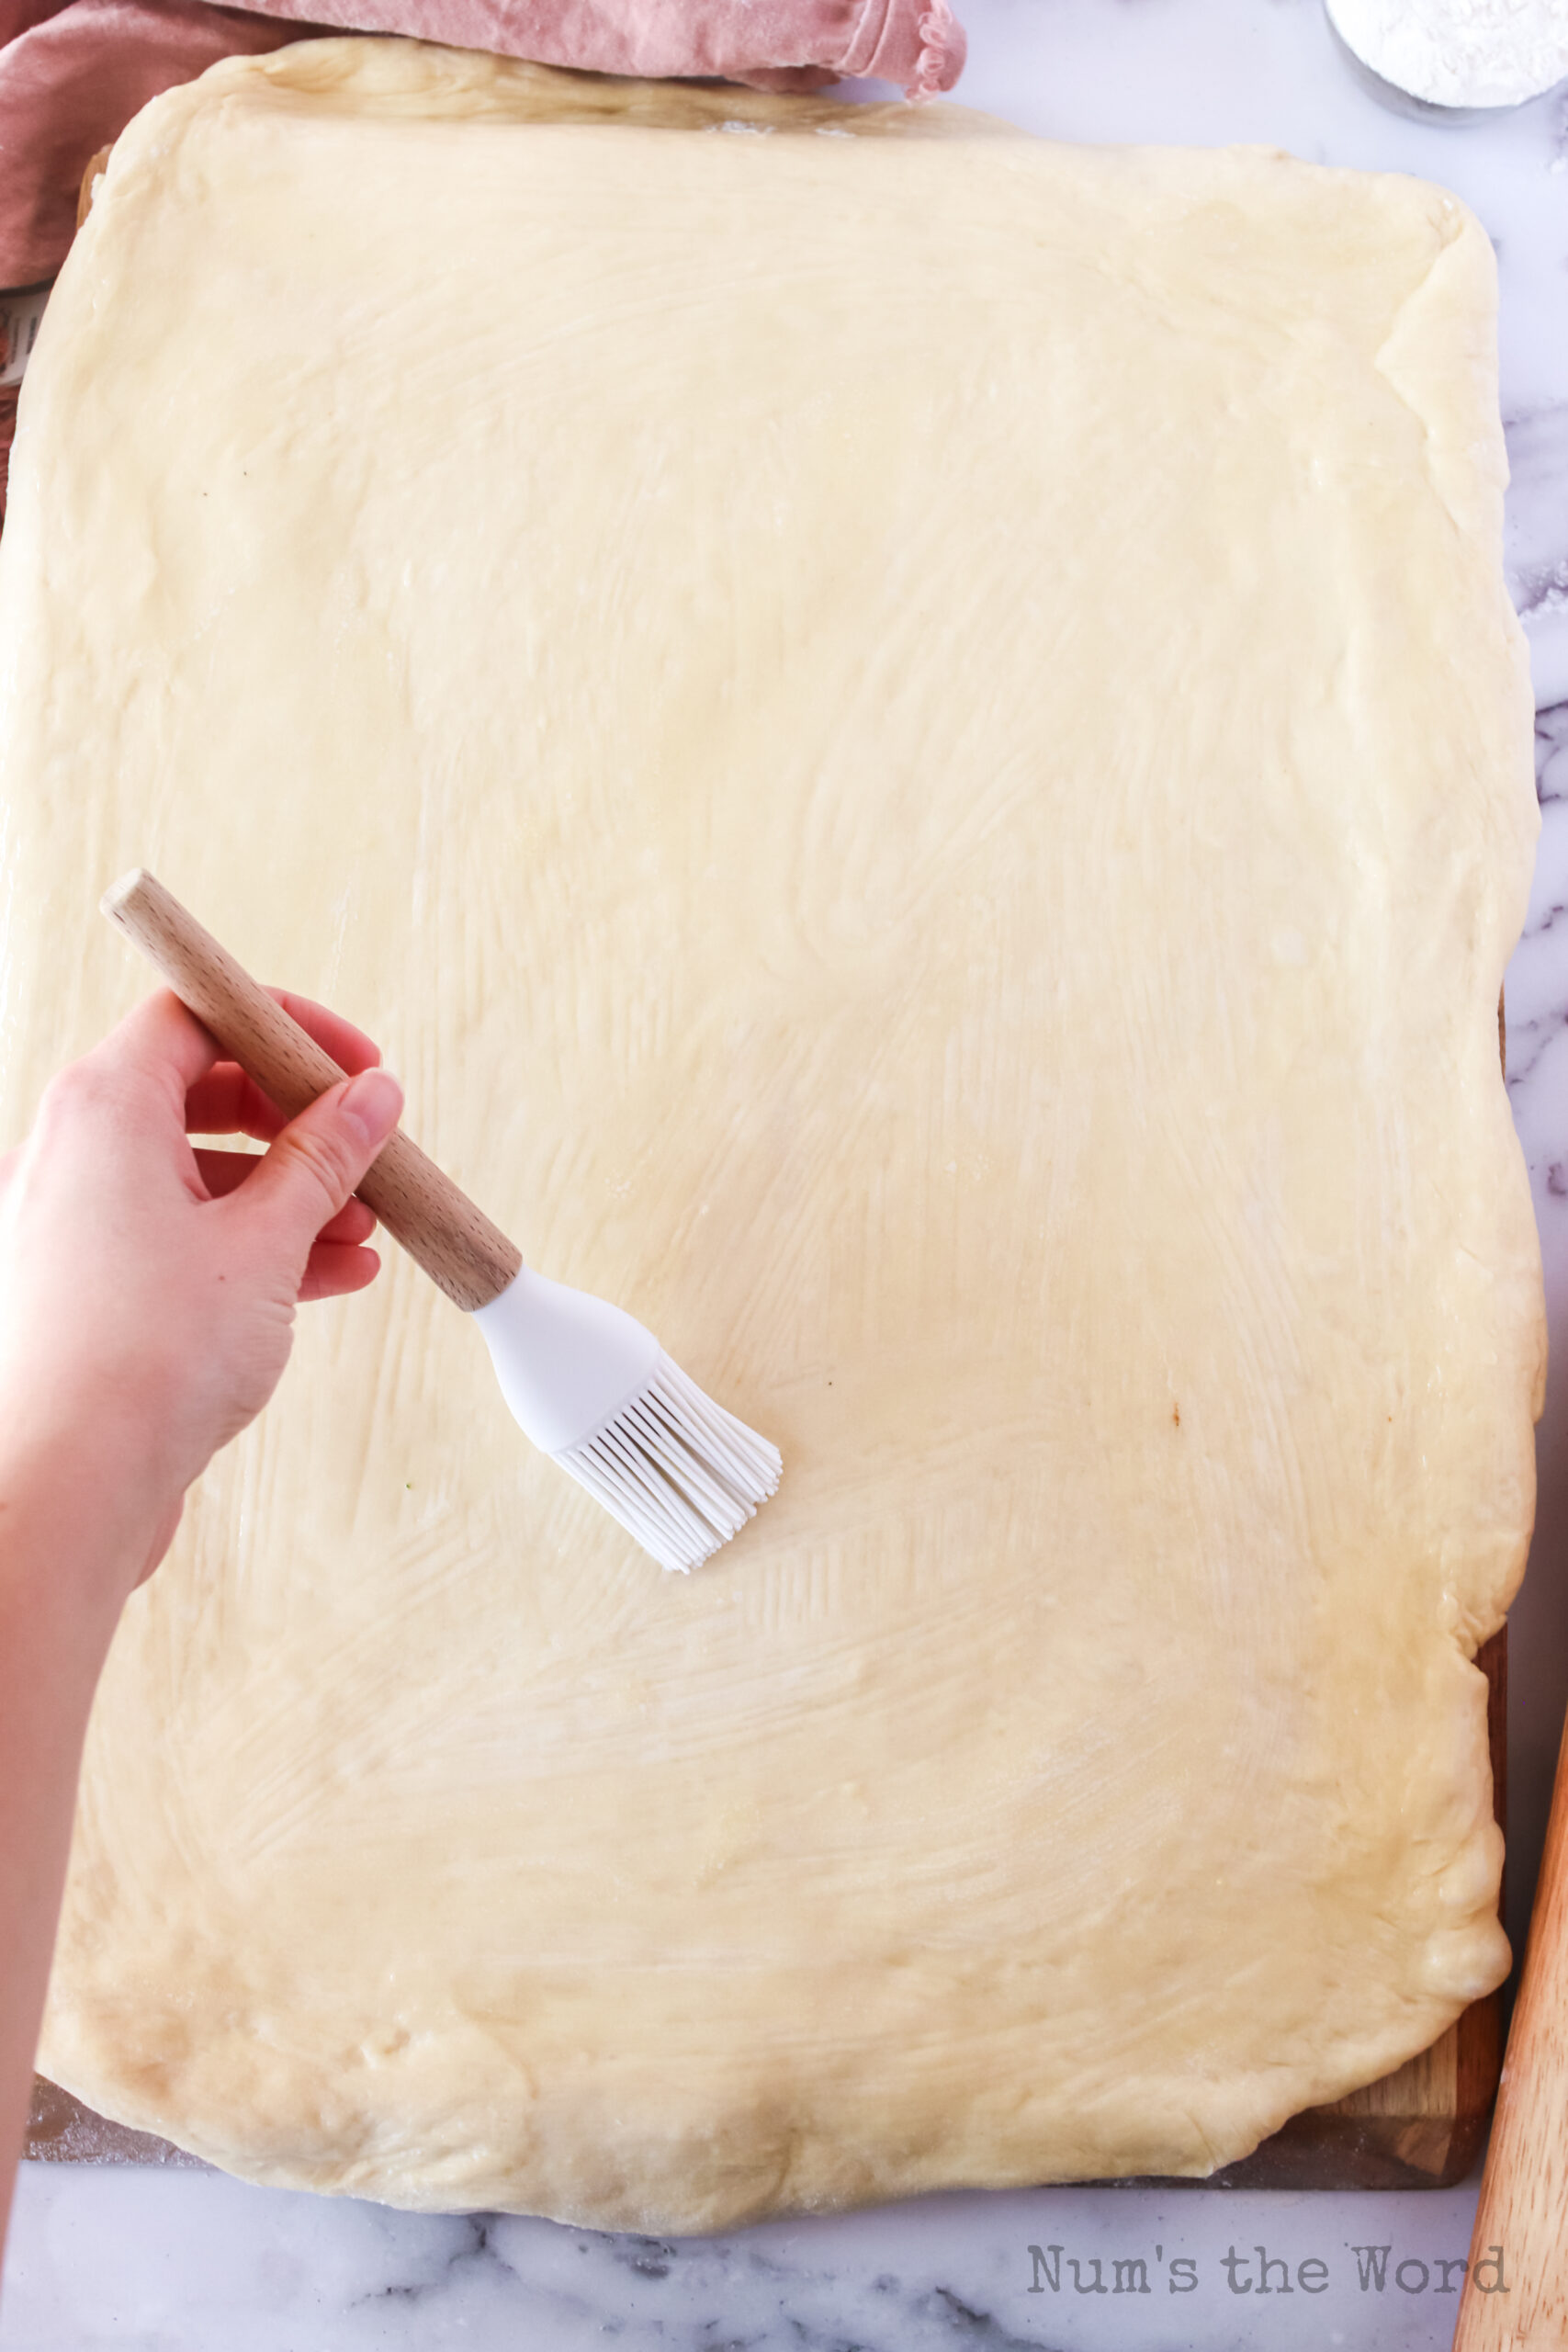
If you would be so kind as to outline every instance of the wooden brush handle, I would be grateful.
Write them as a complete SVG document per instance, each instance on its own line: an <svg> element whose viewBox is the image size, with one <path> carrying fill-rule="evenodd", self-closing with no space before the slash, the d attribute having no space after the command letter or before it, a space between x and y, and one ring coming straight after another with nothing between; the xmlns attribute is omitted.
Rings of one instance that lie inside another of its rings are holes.
<svg viewBox="0 0 1568 2352"><path fill-rule="evenodd" d="M150 873L139 868L118 881L102 899L102 911L131 939L222 1048L291 1119L347 1074L329 1056ZM487 1305L507 1286L522 1266L520 1252L454 1182L399 1129L391 1135L356 1191L380 1222L451 1299L467 1311Z"/></svg>
<svg viewBox="0 0 1568 2352"><path fill-rule="evenodd" d="M1509 2035L1454 2344L1456 2352L1560 2352L1568 2343L1568 1735L1565 1730L1521 1980ZM1474 2285L1477 2264L1486 2265L1481 2289Z"/></svg>

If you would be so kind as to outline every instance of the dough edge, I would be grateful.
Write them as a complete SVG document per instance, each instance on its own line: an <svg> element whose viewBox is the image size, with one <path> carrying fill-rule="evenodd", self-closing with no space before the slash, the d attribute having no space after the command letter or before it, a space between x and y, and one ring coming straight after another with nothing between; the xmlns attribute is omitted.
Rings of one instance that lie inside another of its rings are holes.
<svg viewBox="0 0 1568 2352"><path fill-rule="evenodd" d="M623 107L611 91L634 92L639 120L671 128L772 119L781 108L803 130L842 125L842 110L815 100L778 100L755 92L621 84L392 41L310 41L258 60L233 60L147 107L113 150L108 180L164 152L183 113L214 102L229 90L264 83L281 104L338 94L397 110L467 112L476 107L516 119L596 119ZM847 2164L841 2148L808 2138L794 2143L771 2177L748 2188L694 2164L690 2194L676 2207L656 2211L630 2183L596 2182L572 2205L512 2207L591 2225L699 2232L734 2225L770 2213L835 2209L953 2186L1029 2186L1039 2174L1018 2161L958 2168L947 2143L918 2156ZM228 2145L221 2132L178 2122L155 2083L137 2089L95 2061L94 2034L51 2016L40 2056L47 2072L66 2089L139 2128L164 2132L243 2178L333 2193L369 2194L414 2211L463 2211L479 2204L512 2205L527 2166L494 2167L491 2154L453 2158L416 2188L378 2153L334 2163L291 2150L269 2160ZM1206 2154L1168 2168L1197 2178L1245 2154L1297 2110L1342 2095L1427 2047L1472 1995L1437 1996L1428 2013L1351 2052L1321 2076L1241 2100L1229 2132L1213 2134ZM855 134L1021 136L1009 127L948 106L918 110L894 106L856 110ZM1466 1659L1497 1625L1523 1572L1528 1533L1500 1570L1480 1610L1452 1632L1456 1655ZM1499 1928L1486 1937L1483 1904L1476 1911L1476 1991L1502 1981L1509 1962ZM1052 2175L1062 2179L1111 2177L1101 2154L1086 2148L1082 2166ZM1539 1418L1544 1378L1544 1347L1532 1386ZM1124 2170L1146 2170L1146 2146Z"/></svg>

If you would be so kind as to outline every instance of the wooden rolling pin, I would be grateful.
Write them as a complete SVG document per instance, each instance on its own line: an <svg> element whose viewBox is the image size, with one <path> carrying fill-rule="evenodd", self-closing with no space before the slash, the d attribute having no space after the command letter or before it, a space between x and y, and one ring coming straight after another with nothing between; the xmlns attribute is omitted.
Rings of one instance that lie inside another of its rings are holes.
<svg viewBox="0 0 1568 2352"><path fill-rule="evenodd" d="M1518 1997L1512 2020L1454 2342L1456 2352L1564 2352L1568 2345L1568 1732L1565 1728ZM1478 2264L1484 2265L1482 2287L1474 2284Z"/></svg>

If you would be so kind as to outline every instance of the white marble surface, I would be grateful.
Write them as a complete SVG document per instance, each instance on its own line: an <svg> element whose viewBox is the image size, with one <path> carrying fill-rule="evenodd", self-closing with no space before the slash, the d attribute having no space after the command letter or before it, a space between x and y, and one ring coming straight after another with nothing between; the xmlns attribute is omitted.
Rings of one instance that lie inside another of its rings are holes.
<svg viewBox="0 0 1568 2352"><path fill-rule="evenodd" d="M29 2165L21 2182L0 2317L0 2352L341 2352L462 2343L479 2352L567 2352L608 2343L637 2352L1006 2352L1013 2346L1100 2352L1213 2352L1337 2346L1421 2352L1451 2341L1457 2259L1465 2253L1475 2191L1353 2197L1077 2188L960 2198L683 2244L608 2237L521 2219L438 2219L248 2188L206 2173ZM1540 1441L1541 1505L1531 1571L1512 1622L1510 1917L1517 1936L1527 1916L1568 1679L1568 91L1479 125L1430 125L1386 109L1354 78L1328 34L1318 0L961 0L972 47L961 98L1046 134L1078 140L1271 143L1320 161L1416 172L1451 186L1475 208L1500 250L1504 405L1516 474L1510 505L1509 576L1530 635L1538 685L1543 836L1530 922L1508 978L1513 1095L1541 1222L1555 1361ZM1272 2266L1267 2299L1257 2292L1258 2246L1290 2265L1290 2292ZM1382 2288L1356 2247L1388 2247ZM1114 2262L1147 2264L1149 2293L1127 2271L1116 2294Z"/></svg>
<svg viewBox="0 0 1568 2352"><path fill-rule="evenodd" d="M1336 2346L1422 2352L1450 2341L1475 2190L1355 2197L1091 2188L944 2197L839 2219L769 2224L723 2238L678 2241L608 2236L513 2217L414 2218L369 2205L247 2188L215 2175L31 2165L23 2185L0 2344L15 2352L407 2352L457 2344L487 2352L1299 2352ZM1258 2295L1260 2245L1269 2259L1268 2298Z"/></svg>

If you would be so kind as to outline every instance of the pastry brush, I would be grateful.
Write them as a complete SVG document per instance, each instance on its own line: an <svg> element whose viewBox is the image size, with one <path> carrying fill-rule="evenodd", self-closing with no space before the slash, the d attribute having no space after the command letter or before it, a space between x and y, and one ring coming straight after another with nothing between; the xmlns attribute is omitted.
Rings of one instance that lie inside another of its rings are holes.
<svg viewBox="0 0 1568 2352"><path fill-rule="evenodd" d="M457 1306L471 1314L488 1344L506 1402L527 1436L595 1498L666 1568L689 1571L734 1536L778 1486L782 1465L778 1450L710 1399L630 1314L526 1268L515 1245L400 1130L393 1132L357 1190L380 1222ZM102 911L140 947L180 1000L286 1115L291 1118L347 1075L152 875L139 868L118 881L102 899Z"/></svg>

